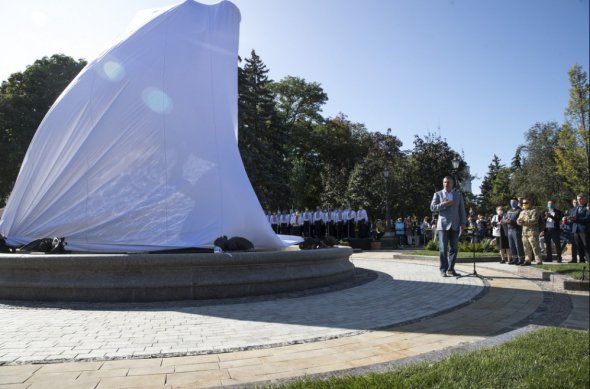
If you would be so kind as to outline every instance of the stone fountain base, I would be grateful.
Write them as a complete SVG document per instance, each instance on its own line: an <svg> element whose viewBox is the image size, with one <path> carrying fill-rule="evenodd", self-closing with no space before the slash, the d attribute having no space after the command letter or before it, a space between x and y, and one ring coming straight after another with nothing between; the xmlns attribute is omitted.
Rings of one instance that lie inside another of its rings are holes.
<svg viewBox="0 0 590 389"><path fill-rule="evenodd" d="M344 247L313 250L293 250L258 252L211 253L71 254L0 254L0 300L120 302L136 302L209 299L251 296L304 290L327 286L353 277L354 266L349 259L353 249Z"/></svg>

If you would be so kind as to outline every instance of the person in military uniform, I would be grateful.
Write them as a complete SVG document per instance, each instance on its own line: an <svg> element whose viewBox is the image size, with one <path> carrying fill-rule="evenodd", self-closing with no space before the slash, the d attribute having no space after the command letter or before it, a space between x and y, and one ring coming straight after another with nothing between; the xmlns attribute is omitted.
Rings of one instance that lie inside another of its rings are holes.
<svg viewBox="0 0 590 389"><path fill-rule="evenodd" d="M522 236L526 259L522 265L527 266L532 264L533 257L533 253L537 264L542 264L542 260L539 242L539 231L540 217L536 209L532 208L528 198L522 198L522 205L523 209L517 220L518 225L522 226Z"/></svg>

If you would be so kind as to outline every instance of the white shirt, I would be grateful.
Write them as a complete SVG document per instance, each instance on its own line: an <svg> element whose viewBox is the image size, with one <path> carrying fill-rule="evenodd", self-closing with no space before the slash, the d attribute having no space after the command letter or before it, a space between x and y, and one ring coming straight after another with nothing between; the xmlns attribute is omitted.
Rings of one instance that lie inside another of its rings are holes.
<svg viewBox="0 0 590 389"><path fill-rule="evenodd" d="M281 224L287 224L289 223L290 215L286 213L281 215L280 220Z"/></svg>
<svg viewBox="0 0 590 389"><path fill-rule="evenodd" d="M368 215L366 210L364 209L360 209L357 213L357 221L361 221L362 220L368 222Z"/></svg>
<svg viewBox="0 0 590 389"><path fill-rule="evenodd" d="M319 221L323 221L323 212L319 211L315 211L313 215L313 220L314 222Z"/></svg>

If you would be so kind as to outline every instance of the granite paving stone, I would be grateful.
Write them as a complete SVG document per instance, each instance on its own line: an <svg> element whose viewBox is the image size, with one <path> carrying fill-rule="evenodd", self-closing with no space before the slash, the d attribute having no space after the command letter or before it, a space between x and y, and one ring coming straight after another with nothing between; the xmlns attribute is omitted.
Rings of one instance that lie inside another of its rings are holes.
<svg viewBox="0 0 590 389"><path fill-rule="evenodd" d="M443 352L492 339L499 334L557 320L547 315L559 315L563 327L588 328L588 294L564 295L565 291L552 291L550 282L545 282L529 268L522 275L518 268L492 263L478 267L478 272L490 277L484 281L477 277L443 278L439 276L436 260L393 260L391 252L363 252L352 256L355 265L377 275L372 281L351 288L316 294L217 304L165 303L139 304L24 304L0 302L0 388L34 387L151 388L189 388L228 385L254 385L261 382L277 382L294 377L343 371L352 373L438 352ZM457 265L462 274L471 271L471 265ZM572 304L562 304L564 297Z"/></svg>

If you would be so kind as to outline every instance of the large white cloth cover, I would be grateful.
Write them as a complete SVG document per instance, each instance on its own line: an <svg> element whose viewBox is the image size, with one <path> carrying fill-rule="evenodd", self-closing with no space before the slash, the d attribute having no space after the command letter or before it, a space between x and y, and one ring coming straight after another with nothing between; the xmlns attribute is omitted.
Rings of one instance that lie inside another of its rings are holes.
<svg viewBox="0 0 590 389"><path fill-rule="evenodd" d="M237 67L240 12L229 0L213 5L205 5L189 0L161 12L88 65L60 96L41 123L29 148L0 223L0 231L10 245L24 244L38 238L65 237L70 250L123 252L211 246L214 239L222 235L246 237L258 248L280 248L288 245L272 231L245 172L237 145Z"/></svg>

